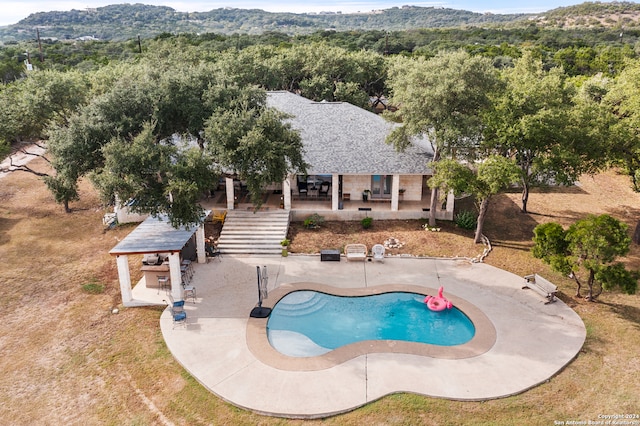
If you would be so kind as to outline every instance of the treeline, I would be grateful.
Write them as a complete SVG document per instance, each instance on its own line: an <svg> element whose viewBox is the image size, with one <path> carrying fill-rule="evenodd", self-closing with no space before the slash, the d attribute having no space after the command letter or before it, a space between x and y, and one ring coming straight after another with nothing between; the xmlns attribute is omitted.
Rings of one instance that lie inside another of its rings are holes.
<svg viewBox="0 0 640 426"><path fill-rule="evenodd" d="M258 35L239 34L231 35L208 33L199 35L191 33L175 35L166 32L151 39L133 39L121 42L90 41L71 43L56 41L44 41L38 44L36 40L12 43L0 47L0 81L7 83L23 76L25 71L25 61L29 60L39 69L64 70L74 68L80 70L92 70L115 61L128 60L151 53L173 47L192 50L202 58L230 50L238 51L257 45L277 47L283 49L305 44L320 42L354 52L360 50L386 55L410 55L431 57L444 50L463 49L474 55L484 56L493 59L497 67L509 66L521 53L523 49L535 50L548 67L562 66L569 75L592 75L599 72L613 74L621 69L624 60L636 57L640 49L640 29L630 29L621 34L619 30L599 28L563 30L530 25L525 27L495 29L489 28L443 29L428 29L390 32L381 30L340 32L325 30L306 35L292 36L279 32L269 32Z"/></svg>

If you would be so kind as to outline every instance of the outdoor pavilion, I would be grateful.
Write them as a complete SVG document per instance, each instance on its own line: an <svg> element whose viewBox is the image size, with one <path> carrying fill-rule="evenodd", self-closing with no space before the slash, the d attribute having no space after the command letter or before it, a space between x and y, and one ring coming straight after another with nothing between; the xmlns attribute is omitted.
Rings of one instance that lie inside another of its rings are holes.
<svg viewBox="0 0 640 426"><path fill-rule="evenodd" d="M148 305L147 301L137 300L133 298L130 268L128 256L139 254L151 254L168 253L169 265L169 274L171 285L171 296L174 301L182 300L181 273L181 252L194 235L196 235L196 251L198 263L206 263L204 224L175 228L171 224L166 215L155 217L150 216L113 248L109 253L116 256L120 287L124 306L128 307ZM211 212L205 212L206 216Z"/></svg>

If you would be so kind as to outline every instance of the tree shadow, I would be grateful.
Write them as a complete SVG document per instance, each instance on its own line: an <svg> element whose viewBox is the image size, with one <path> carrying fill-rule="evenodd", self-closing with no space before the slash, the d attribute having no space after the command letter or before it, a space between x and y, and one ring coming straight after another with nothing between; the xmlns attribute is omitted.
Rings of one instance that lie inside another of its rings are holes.
<svg viewBox="0 0 640 426"><path fill-rule="evenodd" d="M635 328L640 330L640 308L633 306L623 304L619 303L615 303L599 301L599 302L609 307L611 311L615 314L621 319L631 322Z"/></svg>
<svg viewBox="0 0 640 426"><path fill-rule="evenodd" d="M17 223L21 221L21 219L11 219L3 217L0 217L0 245L3 245L11 241L10 230L15 227Z"/></svg>
<svg viewBox="0 0 640 426"><path fill-rule="evenodd" d="M493 245L501 245L521 250L528 250L533 236L533 229L537 226L538 222L534 220L530 214L522 213L520 206L508 197L507 195L499 194L491 198L484 225L484 233L491 241Z"/></svg>

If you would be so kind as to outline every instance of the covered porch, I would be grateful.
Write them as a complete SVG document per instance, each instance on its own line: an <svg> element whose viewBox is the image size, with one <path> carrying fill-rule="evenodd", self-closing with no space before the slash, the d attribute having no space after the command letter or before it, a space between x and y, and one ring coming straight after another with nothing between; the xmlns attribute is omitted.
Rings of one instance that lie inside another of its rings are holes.
<svg viewBox="0 0 640 426"><path fill-rule="evenodd" d="M298 175L290 175L284 182L271 185L263 190L261 210L282 209L291 211L292 220L302 220L314 213L322 214L327 220L358 220L366 216L381 220L404 219L419 219L428 216L431 194L431 189L426 185L429 175L383 175L311 174L306 176ZM213 210L251 210L255 208L243 186L228 177L216 190L209 194L202 204L205 208ZM442 220L453 220L454 204L454 195L450 193L443 204L439 203L436 209L436 218Z"/></svg>

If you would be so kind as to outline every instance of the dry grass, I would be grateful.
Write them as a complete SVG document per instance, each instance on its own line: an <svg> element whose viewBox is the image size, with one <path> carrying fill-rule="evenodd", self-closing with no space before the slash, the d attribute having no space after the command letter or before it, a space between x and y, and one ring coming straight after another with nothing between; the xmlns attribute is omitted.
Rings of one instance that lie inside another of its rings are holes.
<svg viewBox="0 0 640 426"><path fill-rule="evenodd" d="M107 252L130 231L130 227L104 232L101 223L102 210L88 184L82 184L82 201L73 205L75 212L65 215L35 176L14 174L0 180L0 300L1 313L0 330L0 424L151 424L297 424L304 423L260 416L232 407L205 390L174 361L163 341L159 328L160 309L143 308L123 309L116 316L109 311L120 302L115 261ZM603 294L600 304L574 299L572 283L554 274L529 255L531 231L536 224L550 219L567 223L588 213L610 213L634 226L640 215L640 196L629 191L626 178L609 173L582 180L582 187L531 194L530 215L519 213L519 193L496 197L485 231L496 247L486 262L520 274L538 271L558 282L564 299L581 315L589 331L586 345L575 361L545 384L513 397L485 402L456 402L405 394L392 395L345 415L311 423L359 425L416 424L549 424L556 420L597 420L599 414L637 413L640 388L636 375L640 368L637 350L640 340L640 302L638 296ZM345 244L350 241L371 244L393 236L406 243L403 252L427 255L474 256L481 248L471 243L471 235L444 224L441 233L423 232L418 221L384 223L375 221L372 229L361 233L358 224L328 224L324 230L310 232L294 226L292 250L301 252ZM82 285L92 282L105 285L104 293L96 295L83 292ZM640 268L640 250L636 246L627 263ZM327 230L332 225L341 233L335 241Z"/></svg>

